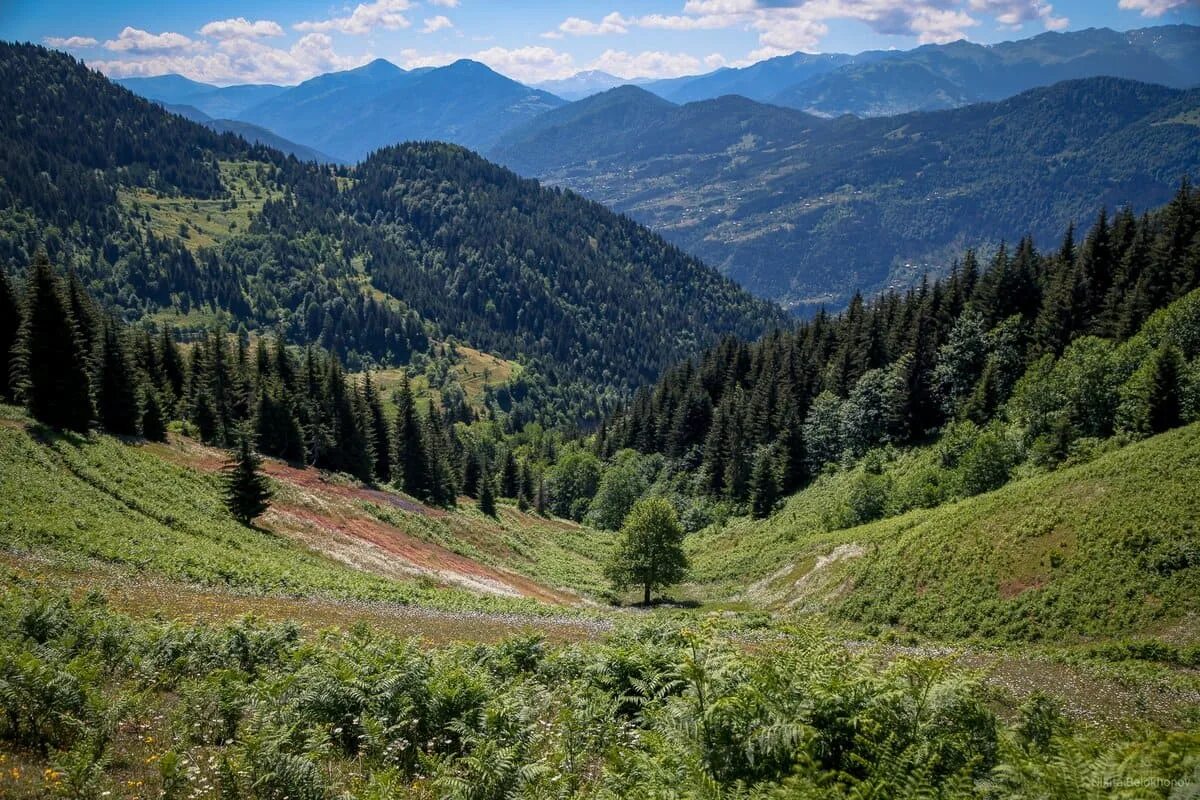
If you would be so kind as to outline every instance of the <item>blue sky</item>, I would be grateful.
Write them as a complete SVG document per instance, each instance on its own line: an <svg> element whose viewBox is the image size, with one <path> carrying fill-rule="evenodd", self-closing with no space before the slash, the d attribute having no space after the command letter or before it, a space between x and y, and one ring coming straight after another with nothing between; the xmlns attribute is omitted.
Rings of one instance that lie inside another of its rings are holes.
<svg viewBox="0 0 1200 800"><path fill-rule="evenodd" d="M113 77L175 73L217 84L254 82L295 83L323 72L348 69L380 56L404 67L444 64L461 57L474 58L526 83L565 77L582 70L599 69L627 78L698 74L725 65L740 65L789 52L857 52L867 49L904 48L962 38L984 43L1027 37L1046 31L1108 26L1119 30L1179 22L1200 23L1199 0L602 0L560 0L556 2L476 0L374 0L347 4L316 0L212 0L200 4L157 0L0 0L0 38L44 43L68 50Z"/></svg>

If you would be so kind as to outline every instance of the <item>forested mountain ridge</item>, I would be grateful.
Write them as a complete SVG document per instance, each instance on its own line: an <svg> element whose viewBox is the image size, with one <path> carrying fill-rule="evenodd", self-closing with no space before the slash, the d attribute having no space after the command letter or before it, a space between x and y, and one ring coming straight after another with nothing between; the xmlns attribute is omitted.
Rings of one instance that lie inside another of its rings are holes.
<svg viewBox="0 0 1200 800"><path fill-rule="evenodd" d="M856 54L819 54L797 53L776 57L746 67L721 69L709 74L644 83L645 87L670 101L684 103L735 94L831 117L846 113L862 116L892 115L914 111L952 108L979 102L1001 100L1024 91L1066 80L1108 76L1185 88L1197 86L1200 69L1200 27L1192 25L1166 25L1120 32L1105 28L1058 32L1049 31L1029 38L986 45L961 40L945 44L930 44L903 51L867 51Z"/></svg>
<svg viewBox="0 0 1200 800"><path fill-rule="evenodd" d="M844 305L857 289L868 293L917 280L927 271L944 273L953 258L968 246L989 247L1031 232L1038 243L1049 247L1068 222L1092 219L1101 207L1131 204L1141 210L1166 202L1182 177L1200 172L1200 153L1195 146L1200 90L1183 91L1112 78L1090 78L1030 91L1004 101L895 117L826 119L733 97L670 107L634 87L623 87L558 109L507 135L489 155L523 173L573 188L643 222L759 294L799 306Z"/></svg>
<svg viewBox="0 0 1200 800"><path fill-rule="evenodd" d="M860 492L843 514L853 524L998 488L1020 464L1050 468L1118 434L1137 438L1200 419L1200 194L1184 183L1167 207L1139 218L1126 208L1111 219L1103 212L1081 243L1069 227L1058 249L1040 254L1027 236L1012 249L1002 248L983 269L971 251L947 279L866 301L858 294L839 316L820 315L790 332L775 332L754 343L728 339L699 358L672 368L652 389L640 390L628 409L605 422L597 436L596 450L607 455L628 448L686 465L688 490L751 507L758 516L770 515L777 499L808 483L834 464L846 468L866 459ZM936 461L898 481L888 474L889 450L939 438ZM843 511L826 509L834 520Z"/></svg>
<svg viewBox="0 0 1200 800"><path fill-rule="evenodd" d="M784 317L644 229L568 192L541 188L452 145L414 144L386 149L355 169L309 166L231 135L218 135L128 93L65 55L32 46L4 45L0 57L3 103L22 112L6 116L3 127L3 227L0 256L7 268L23 272L38 247L45 246L53 262L76 271L89 292L130 319L167 314L183 324L221 314L250 328L274 329L292 342L318 342L352 363L401 363L428 346L429 335L452 336L540 366L525 377L571 394L578 408L598 408L724 331L753 336ZM522 403L538 387L525 384L507 403Z"/></svg>

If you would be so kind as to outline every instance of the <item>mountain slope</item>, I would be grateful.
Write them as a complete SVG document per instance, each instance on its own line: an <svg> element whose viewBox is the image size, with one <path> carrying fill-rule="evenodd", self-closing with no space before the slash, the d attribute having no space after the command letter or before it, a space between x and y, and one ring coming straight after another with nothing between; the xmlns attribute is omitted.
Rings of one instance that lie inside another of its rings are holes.
<svg viewBox="0 0 1200 800"><path fill-rule="evenodd" d="M354 369L370 363L403 364L437 338L452 337L533 367L495 402L530 413L559 414L565 402L590 414L726 332L752 337L783 320L783 315L631 221L570 193L542 188L453 145L428 144L392 147L340 175L228 134L219 135L138 98L65 55L30 46L2 45L0 49L0 101L24 111L0 125L0 212L11 233L0 240L0 258L20 273L43 242L61 268L74 267L92 292L122 315L200 327L216 321L278 330L292 342L316 342L339 353Z"/></svg>
<svg viewBox="0 0 1200 800"><path fill-rule="evenodd" d="M638 82L624 79L599 70L588 70L576 74L567 78L544 81L534 84L533 88L542 90L568 101L575 101L625 84Z"/></svg>
<svg viewBox="0 0 1200 800"><path fill-rule="evenodd" d="M213 118L226 118L235 116L242 111L286 91L288 87L266 84L249 84L220 87L193 81L179 75L169 74L160 76L119 79L115 82L146 98L174 105L191 105Z"/></svg>
<svg viewBox="0 0 1200 800"><path fill-rule="evenodd" d="M161 104L166 110L198 123L218 133L233 133L250 142L259 144L293 156L302 161L315 161L321 163L334 163L335 159L310 148L292 142L264 128L248 123L225 119L214 119L204 112L192 105L180 105L162 102Z"/></svg>
<svg viewBox="0 0 1200 800"><path fill-rule="evenodd" d="M1184 176L1200 170L1190 112L1200 106L1200 93L1106 78L1093 78L1030 91L1001 102L886 118L826 120L737 98L656 109L629 90L622 90L623 105L601 95L561 109L505 137L489 155L527 174L571 187L641 221L757 293L796 305L841 304L857 289L872 290L917 280L927 270L948 269L950 259L969 246L987 246L1031 232L1041 245L1049 245L1069 221L1091 220L1101 207L1131 203L1140 210L1166 201Z"/></svg>
<svg viewBox="0 0 1200 800"><path fill-rule="evenodd" d="M405 71L381 59L358 69L317 77L237 114L238 119L263 126L288 138L349 161L358 161L377 148L405 141L443 140L476 149L486 148L505 131L565 102L549 93L530 88L502 76L477 62L462 60L441 68Z"/></svg>
<svg viewBox="0 0 1200 800"><path fill-rule="evenodd" d="M1066 80L1103 76L1116 77L1185 88L1200 84L1200 26L1173 25L1118 32L1105 28L1063 32L1047 32L1030 38L987 45L958 41L942 45L926 45L907 51L867 51L856 54L791 54L741 68L727 68L703 75L647 83L645 87L674 102L693 102L732 93L828 116L850 113L860 116L876 116L953 107L1010 97L1021 92Z"/></svg>
<svg viewBox="0 0 1200 800"><path fill-rule="evenodd" d="M1200 423L1102 455L1093 462L1014 482L985 495L844 530L824 532L823 514L843 501L849 483L840 477L826 478L796 496L770 521L741 523L692 537L687 544L700 580L745 588L746 599L830 613L836 617L878 625L895 625L942 637L993 636L1052 639L1065 636L1181 635L1196 644L1196 629L1186 621L1200 612L1200 535L1194 523L1200 516L1200 503L1193 488L1200 480Z"/></svg>
<svg viewBox="0 0 1200 800"><path fill-rule="evenodd" d="M885 55L877 50L854 55L837 53L819 54L796 53L772 58L745 67L720 69L706 75L659 80L644 84L646 88L673 102L684 103L714 98L728 94L736 94L764 102L788 88L851 63L868 63Z"/></svg>

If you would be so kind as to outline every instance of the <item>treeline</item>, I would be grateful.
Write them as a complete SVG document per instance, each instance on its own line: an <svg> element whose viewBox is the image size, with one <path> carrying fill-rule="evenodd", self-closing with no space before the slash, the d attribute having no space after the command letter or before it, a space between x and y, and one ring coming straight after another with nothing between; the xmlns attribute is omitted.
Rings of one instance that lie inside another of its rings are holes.
<svg viewBox="0 0 1200 800"><path fill-rule="evenodd" d="M948 278L865 302L860 295L838 316L821 315L791 331L776 331L754 344L730 337L702 355L670 370L654 387L638 391L629 407L604 421L593 451L606 458L625 448L661 456L699 476L698 488L708 495L750 505L755 514L766 515L782 495L797 490L829 464L860 458L874 447L920 442L955 420L983 425L1002 416L1024 425L1028 450L1048 462L1063 458L1076 438L1109 436L1117 429L1150 434L1178 424L1187 416L1180 402L1196 369L1196 352L1185 352L1168 337L1159 337L1136 365L1123 361L1121 371L1098 355L1070 379L1097 381L1088 390L1065 386L1063 372L1089 349L1106 353L1135 334L1152 313L1200 286L1200 194L1185 182L1169 206L1139 218L1126 207L1111 220L1102 212L1081 245L1069 229L1056 252L1039 254L1028 236L1013 251L1002 246L984 269L970 251ZM1123 386L1136 377L1140 389Z"/></svg>
<svg viewBox="0 0 1200 800"><path fill-rule="evenodd" d="M273 338L204 331L189 345L180 346L168 328L131 327L104 313L73 273L60 279L45 255L39 253L20 293L7 275L0 270L0 361L11 368L4 370L0 398L24 404L35 418L57 428L83 432L96 428L119 435L165 440L169 420L182 420L203 442L222 447L235 447L244 431L252 432L261 452L297 463L347 473L367 482L391 483L425 502L452 506L460 490L493 506L496 493L534 503L538 493L528 462L518 466L510 453L492 466L477 449L465 446L449 420L432 400L419 410L406 378L392 398L396 413L386 416L383 399L370 374L351 380L336 355L311 344L298 351Z"/></svg>

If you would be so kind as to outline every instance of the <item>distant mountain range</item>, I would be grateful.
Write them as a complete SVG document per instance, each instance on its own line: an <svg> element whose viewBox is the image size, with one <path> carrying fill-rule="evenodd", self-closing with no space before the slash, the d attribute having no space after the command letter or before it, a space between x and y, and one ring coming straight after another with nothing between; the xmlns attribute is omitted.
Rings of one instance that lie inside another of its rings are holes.
<svg viewBox="0 0 1200 800"><path fill-rule="evenodd" d="M487 149L503 132L548 110L564 105L565 101L545 91L533 89L501 75L476 61L460 60L444 67L404 70L381 58L357 69L322 75L293 87L263 86L210 87L176 75L120 81L128 88L148 98L173 105L192 106L209 116L252 124L341 161L356 162L383 146L411 140L443 140L478 150Z"/></svg>
<svg viewBox="0 0 1200 800"><path fill-rule="evenodd" d="M694 77L631 82L598 70L528 87L467 59L443 67L406 70L380 59L350 71L325 74L293 87L262 85L214 87L174 75L121 80L125 86L219 130L230 130L306 159L356 163L380 147L409 140L445 140L480 151L529 176L567 185L634 216L762 295L797 304L840 303L851 291L902 282L928 266L939 268L964 245L1015 237L1026 231L1051 237L1071 218L1083 223L1102 205L1129 202L1141 208L1164 202L1183 173L1197 173L1197 129L1190 114L1200 76L1200 26L1173 25L1122 32L1100 29L1054 33L988 46L961 41L900 51L784 56Z"/></svg>
<svg viewBox="0 0 1200 800"><path fill-rule="evenodd" d="M534 87L553 94L565 100L572 101L581 99L615 87L631 83L645 83L645 80L630 80L618 77L599 70L591 70L578 73L568 78L544 81L533 85Z"/></svg>
<svg viewBox="0 0 1200 800"><path fill-rule="evenodd" d="M139 77L120 79L113 81L142 96L166 104L193 107L211 118L233 118L248 108L252 107L288 90L288 87L265 84L251 84L220 87L202 83L174 74L152 77Z"/></svg>
<svg viewBox="0 0 1200 800"><path fill-rule="evenodd" d="M854 55L794 53L740 68L726 68L705 75L644 83L645 88L673 102L684 103L733 94L828 116L850 113L859 116L883 116L918 110L938 110L1009 97L1026 90L1067 80L1098 76L1120 77L1179 88L1200 85L1200 26L1173 25L1119 32L1104 28L1067 32L1048 32L1028 39L985 45L961 41L940 45L927 45L908 51L868 51Z"/></svg>
<svg viewBox="0 0 1200 800"><path fill-rule="evenodd" d="M235 133L250 142L261 144L291 155L302 161L313 161L323 163L336 163L337 159L305 146L286 139L261 126L229 119L214 119L194 106L159 102L164 109L201 124L218 133Z"/></svg>
<svg viewBox="0 0 1200 800"><path fill-rule="evenodd" d="M507 134L488 156L519 172L573 188L648 225L755 292L797 306L843 303L856 289L871 291L915 281L927 270L946 270L950 258L970 246L986 246L1030 232L1047 247L1071 220L1088 225L1101 208L1130 203L1140 210L1166 202L1185 175L1200 175L1200 89L1180 90L1114 78L1090 78L1032 90L1001 102L882 118L826 118L733 96L676 106L641 88L624 86L554 110Z"/></svg>

